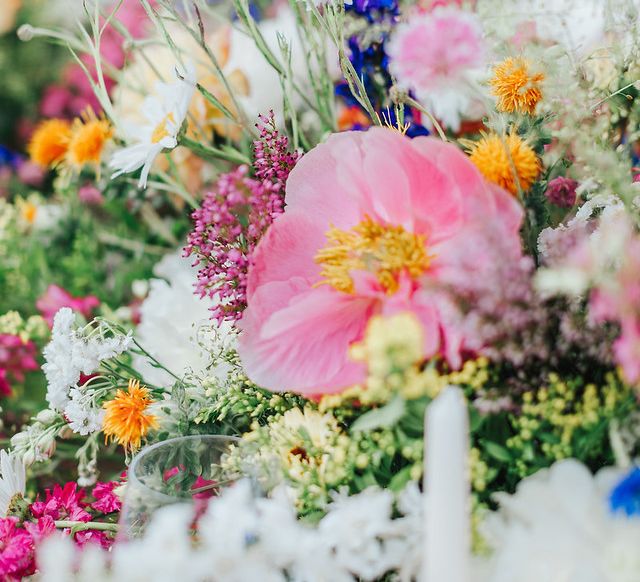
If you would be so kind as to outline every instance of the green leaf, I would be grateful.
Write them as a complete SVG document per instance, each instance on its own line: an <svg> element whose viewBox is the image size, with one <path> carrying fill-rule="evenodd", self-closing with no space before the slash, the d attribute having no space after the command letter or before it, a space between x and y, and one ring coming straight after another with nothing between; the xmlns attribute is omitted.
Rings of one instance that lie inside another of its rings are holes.
<svg viewBox="0 0 640 582"><path fill-rule="evenodd" d="M488 441L485 441L484 446L485 450L489 455L497 460L508 463L512 462L512 456L509 450L502 446L496 443Z"/></svg>
<svg viewBox="0 0 640 582"><path fill-rule="evenodd" d="M392 400L383 407L374 409L366 413L356 420L351 429L353 431L369 431L377 428L393 426L398 422L405 412L405 402L400 394L396 394Z"/></svg>
<svg viewBox="0 0 640 582"><path fill-rule="evenodd" d="M401 491L410 480L411 478L411 472L412 466L410 465L405 467L393 476L389 484L389 489L395 492Z"/></svg>

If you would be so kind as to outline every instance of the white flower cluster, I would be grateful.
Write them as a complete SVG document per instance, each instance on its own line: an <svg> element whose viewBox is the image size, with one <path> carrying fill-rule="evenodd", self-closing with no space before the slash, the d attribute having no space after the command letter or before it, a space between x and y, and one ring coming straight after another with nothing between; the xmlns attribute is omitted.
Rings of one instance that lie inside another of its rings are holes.
<svg viewBox="0 0 640 582"><path fill-rule="evenodd" d="M91 374L97 370L101 361L117 356L128 349L132 340L131 335L116 335L112 337L106 337L101 333L94 333L87 334L74 328L75 316L70 308L62 308L55 315L51 341L44 349L43 353L46 361L42 367L47 380L47 399L53 410L64 411L71 404L70 413L76 422L83 422L76 413L77 395L71 394L71 389L79 390L77 385L82 374Z"/></svg>
<svg viewBox="0 0 640 582"><path fill-rule="evenodd" d="M574 460L565 460L522 481L515 495L501 494L498 499L502 508L485 522L485 537L496 550L486 582L619 582L639 581L640 565L640 519L614 514L607 508L606 496L619 477L616 471L610 469L602 471L594 478L586 467Z"/></svg>
<svg viewBox="0 0 640 582"><path fill-rule="evenodd" d="M419 542L422 538L421 496L416 485L412 484L401 494L397 506L404 516L392 519L395 498L391 492L372 489L351 497L338 495L330 506L327 514L316 527L306 525L296 518L294 505L282 489L270 498L254 498L250 482L241 482L227 490L222 497L211 502L206 513L200 518L198 541L194 544L189 532L192 515L191 507L181 505L169 506L158 512L142 538L115 546L109 554L94 547L77 556L69 539L53 537L42 546L39 556L42 581L97 581L172 580L245 582L253 579L265 582L294 581L304 582L374 580L391 571L400 572L400 580L416 579L420 566Z"/></svg>
<svg viewBox="0 0 640 582"><path fill-rule="evenodd" d="M154 268L154 273L158 278L150 280L150 290L140 309L141 321L135 332L140 345L163 365L174 373L200 376L214 363L212 374L224 378L229 368L223 363L218 364L215 358L221 350L234 348L235 336L230 323L225 323L215 330L215 337L209 337L212 326L209 309L211 303L194 295L193 283L195 279L195 271L190 264L190 259L183 258L179 251L164 257ZM133 366L151 384L167 388L176 380L163 369L159 368L142 355L134 355Z"/></svg>

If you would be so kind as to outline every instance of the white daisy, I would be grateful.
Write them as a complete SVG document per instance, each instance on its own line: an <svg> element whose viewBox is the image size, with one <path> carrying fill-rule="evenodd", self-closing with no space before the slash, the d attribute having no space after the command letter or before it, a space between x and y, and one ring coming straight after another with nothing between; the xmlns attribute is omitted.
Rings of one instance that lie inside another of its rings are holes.
<svg viewBox="0 0 640 582"><path fill-rule="evenodd" d="M176 68L176 81L172 83L157 82L155 95L148 96L143 103L143 114L148 123L144 125L131 127L128 131L132 144L115 152L109 163L110 169L115 170L112 179L124 173L130 173L142 168L139 184L140 189L146 187L147 179L151 168L157 156L165 149L173 149L178 145L177 136L186 117L196 84L194 67L189 63L184 73Z"/></svg>
<svg viewBox="0 0 640 582"><path fill-rule="evenodd" d="M4 517L6 516L13 498L17 495L24 496L26 489L26 484L25 467L21 459L15 456L10 456L4 449L0 453L0 515Z"/></svg>

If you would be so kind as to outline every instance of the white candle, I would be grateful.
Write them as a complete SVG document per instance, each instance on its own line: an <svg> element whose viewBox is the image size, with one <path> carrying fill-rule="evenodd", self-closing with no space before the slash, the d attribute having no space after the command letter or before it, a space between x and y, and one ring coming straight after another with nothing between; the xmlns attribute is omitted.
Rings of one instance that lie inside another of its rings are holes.
<svg viewBox="0 0 640 582"><path fill-rule="evenodd" d="M425 502L425 533L423 582L470 582L470 559L471 537L469 468L468 469L469 446L468 410L460 388L447 387L430 405L425 416L425 467L424 486L426 495Z"/></svg>

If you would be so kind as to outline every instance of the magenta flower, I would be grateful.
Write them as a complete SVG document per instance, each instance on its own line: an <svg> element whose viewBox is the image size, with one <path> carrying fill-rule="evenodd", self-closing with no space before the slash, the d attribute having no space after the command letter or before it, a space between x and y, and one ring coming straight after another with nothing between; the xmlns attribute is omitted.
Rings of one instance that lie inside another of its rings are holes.
<svg viewBox="0 0 640 582"><path fill-rule="evenodd" d="M91 505L93 510L106 514L116 512L121 510L122 502L120 498L114 493L114 489L122 484L116 481L112 481L110 482L98 482L95 486L92 492L92 496L96 499Z"/></svg>
<svg viewBox="0 0 640 582"><path fill-rule="evenodd" d="M74 297L61 287L52 283L37 301L36 306L50 326L52 326L55 314L63 307L68 307L80 313L87 319L91 319L93 310L100 305L100 300L96 297L92 295L84 297Z"/></svg>
<svg viewBox="0 0 640 582"><path fill-rule="evenodd" d="M45 501L36 500L31 506L31 512L34 517L39 518L48 516L55 520L70 520L87 522L91 520L91 516L86 510L87 505L83 500L86 492L82 489L77 490L77 483L73 482L68 482L62 488L59 484L55 484L53 490L45 489Z"/></svg>
<svg viewBox="0 0 640 582"><path fill-rule="evenodd" d="M0 368L0 396L10 396L12 393L12 389L10 384L7 378L7 374L6 370Z"/></svg>
<svg viewBox="0 0 640 582"><path fill-rule="evenodd" d="M305 394L337 392L364 379L364 368L348 359L349 345L360 340L372 315L408 311L416 314L425 331L424 358L443 352L453 366L459 365L465 338L439 309L441 288L461 277L482 277L492 258L485 251L485 234L488 230L505 240L503 261L518 260L521 255L519 231L523 211L511 195L485 181L477 169L457 147L432 138L410 139L394 131L379 128L363 132L349 132L333 135L298 161L287 182L287 211L277 218L255 250L247 288L248 307L239 324L243 330L238 349L249 378L270 390L288 390ZM472 272L465 270L469 261L475 266Z"/></svg>
<svg viewBox="0 0 640 582"><path fill-rule="evenodd" d="M14 517L9 517L5 518L0 518L0 577L4 580L10 581L15 580L19 580L34 573L35 566L34 557L34 542L32 536L26 531L18 527L19 520Z"/></svg>
<svg viewBox="0 0 640 582"><path fill-rule="evenodd" d="M23 341L19 336L8 334L0 334L0 395L10 396L11 392L11 388L9 382L9 375L13 381L24 382L26 372L40 369L36 360L37 349L33 342L29 341Z"/></svg>
<svg viewBox="0 0 640 582"><path fill-rule="evenodd" d="M24 521L24 527L32 537L35 543L38 544L52 533L56 531L55 521L49 516L40 517L36 522L30 521Z"/></svg>

